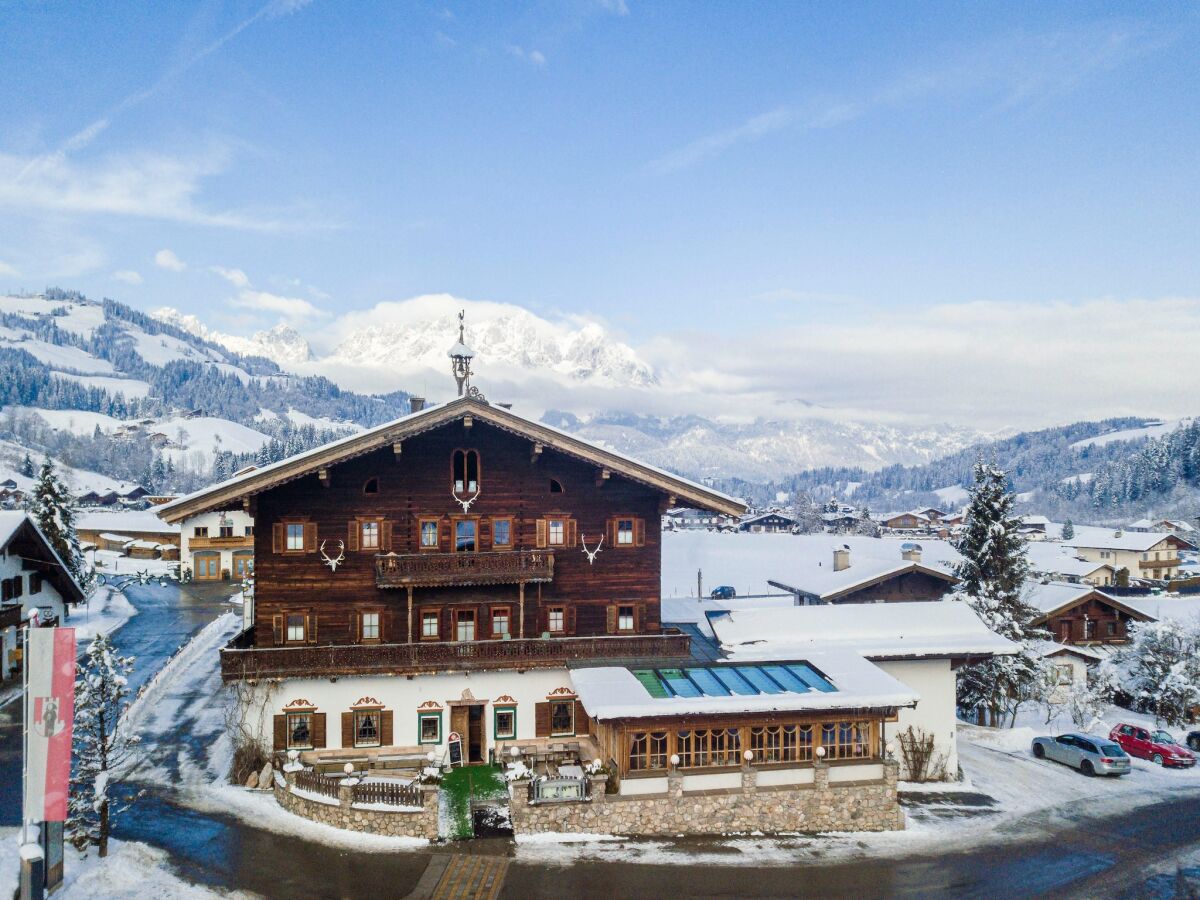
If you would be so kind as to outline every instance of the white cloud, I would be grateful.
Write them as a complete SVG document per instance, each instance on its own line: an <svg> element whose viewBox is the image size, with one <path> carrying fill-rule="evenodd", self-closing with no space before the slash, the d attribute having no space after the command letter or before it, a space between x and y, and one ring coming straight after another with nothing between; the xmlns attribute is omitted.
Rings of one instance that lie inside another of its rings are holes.
<svg viewBox="0 0 1200 900"><path fill-rule="evenodd" d="M323 317L327 314L305 299L282 296L268 292L243 289L230 302L235 307L280 315L289 319L309 319Z"/></svg>
<svg viewBox="0 0 1200 900"><path fill-rule="evenodd" d="M187 266L172 250L164 248L158 251L154 257L154 261L157 266L164 269L175 272L180 272L185 270Z"/></svg>
<svg viewBox="0 0 1200 900"><path fill-rule="evenodd" d="M519 59L529 63L537 67L541 67L545 65L547 60L544 54L538 50L534 49L528 50L516 45L509 45L508 50L510 54Z"/></svg>
<svg viewBox="0 0 1200 900"><path fill-rule="evenodd" d="M226 268L219 266L211 266L210 271L218 275L236 287L243 288L249 287L250 281L245 272L237 268Z"/></svg>
<svg viewBox="0 0 1200 900"><path fill-rule="evenodd" d="M653 174L666 174L686 168L720 154L734 145L758 139L791 125L796 119L797 113L789 108L780 108L753 117L738 126L706 136L654 161L647 166L647 171Z"/></svg>
<svg viewBox="0 0 1200 900"><path fill-rule="evenodd" d="M629 15L629 10L625 0L597 0L599 7L603 10L619 16L625 16Z"/></svg>
<svg viewBox="0 0 1200 900"><path fill-rule="evenodd" d="M136 270L119 270L112 273L115 279L131 285L139 285L143 283L143 277Z"/></svg>
<svg viewBox="0 0 1200 900"><path fill-rule="evenodd" d="M14 277L18 277L20 273L16 267L0 259L0 276Z"/></svg>

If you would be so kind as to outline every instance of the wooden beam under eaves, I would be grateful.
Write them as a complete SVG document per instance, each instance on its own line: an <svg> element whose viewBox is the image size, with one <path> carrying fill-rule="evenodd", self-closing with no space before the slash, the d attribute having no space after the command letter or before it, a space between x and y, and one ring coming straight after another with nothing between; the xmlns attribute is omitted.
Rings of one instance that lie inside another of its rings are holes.
<svg viewBox="0 0 1200 900"><path fill-rule="evenodd" d="M395 460L398 462L400 461L402 452L402 441L395 441L392 445Z"/></svg>
<svg viewBox="0 0 1200 900"><path fill-rule="evenodd" d="M603 487L608 482L611 477L611 471L607 468L600 468L596 474L596 487Z"/></svg>
<svg viewBox="0 0 1200 900"><path fill-rule="evenodd" d="M324 467L318 469L318 477L323 487L330 487L330 478L328 469Z"/></svg>
<svg viewBox="0 0 1200 900"><path fill-rule="evenodd" d="M473 418L470 414L463 417L463 425L465 429L470 429L473 425Z"/></svg>
<svg viewBox="0 0 1200 900"><path fill-rule="evenodd" d="M537 463L540 459L544 450L544 446L541 442L536 442L532 445L531 452L531 463Z"/></svg>

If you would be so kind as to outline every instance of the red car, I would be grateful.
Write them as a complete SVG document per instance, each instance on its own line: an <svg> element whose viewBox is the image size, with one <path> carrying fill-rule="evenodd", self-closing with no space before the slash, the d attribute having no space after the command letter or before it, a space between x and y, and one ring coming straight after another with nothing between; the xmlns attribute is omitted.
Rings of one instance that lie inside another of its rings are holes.
<svg viewBox="0 0 1200 900"><path fill-rule="evenodd" d="M1144 727L1126 724L1119 724L1110 731L1110 738L1119 744L1129 755L1148 759L1161 766L1187 768L1195 765L1196 757L1181 745L1167 732L1160 730L1150 730Z"/></svg>

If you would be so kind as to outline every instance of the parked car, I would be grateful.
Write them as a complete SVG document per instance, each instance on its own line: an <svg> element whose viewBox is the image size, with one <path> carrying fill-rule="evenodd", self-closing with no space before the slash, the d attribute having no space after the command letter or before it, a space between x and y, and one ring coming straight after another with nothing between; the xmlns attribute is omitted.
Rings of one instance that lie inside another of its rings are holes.
<svg viewBox="0 0 1200 900"><path fill-rule="evenodd" d="M1039 759L1048 759L1062 763L1078 770L1087 776L1100 775L1122 776L1131 772L1130 759L1119 745L1106 739L1080 734L1067 734L1054 737L1036 737L1032 743L1032 754Z"/></svg>
<svg viewBox="0 0 1200 900"><path fill-rule="evenodd" d="M1118 743L1129 755L1147 759L1161 766L1187 768L1195 765L1196 757L1188 750L1182 746L1167 732L1160 730L1152 730L1139 726L1121 723L1114 727L1110 733L1110 738Z"/></svg>
<svg viewBox="0 0 1200 900"><path fill-rule="evenodd" d="M710 594L710 598L718 600L727 600L736 598L736 591L734 587L726 585L715 587Z"/></svg>
<svg viewBox="0 0 1200 900"><path fill-rule="evenodd" d="M1186 743L1188 747L1194 751L1200 751L1200 730L1194 730L1189 732L1186 738Z"/></svg>

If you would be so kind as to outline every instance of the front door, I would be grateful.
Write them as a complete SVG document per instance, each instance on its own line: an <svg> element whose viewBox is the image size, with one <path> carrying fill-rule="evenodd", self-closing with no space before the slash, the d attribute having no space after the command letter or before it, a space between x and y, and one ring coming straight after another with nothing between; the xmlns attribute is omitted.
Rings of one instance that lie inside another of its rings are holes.
<svg viewBox="0 0 1200 900"><path fill-rule="evenodd" d="M468 758L470 762L483 762L485 758L486 741L484 727L483 704L469 706L469 728L466 736L468 752Z"/></svg>
<svg viewBox="0 0 1200 900"><path fill-rule="evenodd" d="M198 555L194 557L194 577L198 580L210 580L219 578L219 565L220 557L216 555Z"/></svg>
<svg viewBox="0 0 1200 900"><path fill-rule="evenodd" d="M459 735L463 745L464 759L470 761L468 746L469 716L469 707L462 705L451 706L450 725L451 731Z"/></svg>

